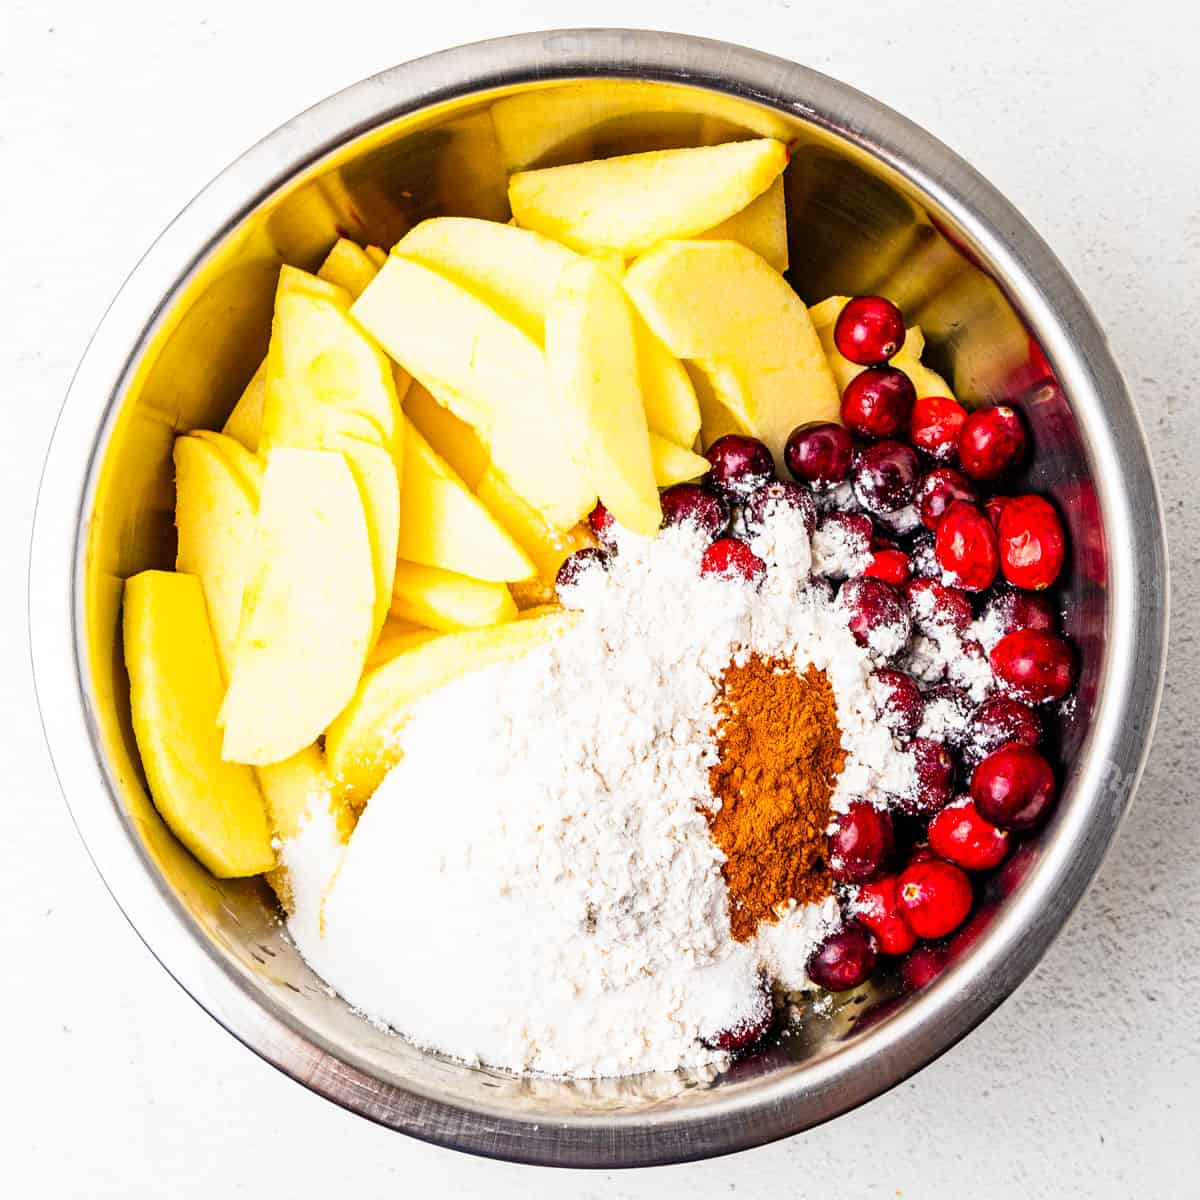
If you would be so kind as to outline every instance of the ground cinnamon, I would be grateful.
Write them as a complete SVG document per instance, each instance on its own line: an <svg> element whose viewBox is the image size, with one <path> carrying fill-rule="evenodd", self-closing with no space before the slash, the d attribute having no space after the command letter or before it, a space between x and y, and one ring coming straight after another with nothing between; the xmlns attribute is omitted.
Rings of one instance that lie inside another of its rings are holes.
<svg viewBox="0 0 1200 1200"><path fill-rule="evenodd" d="M738 941L752 938L761 920L774 920L787 902L807 903L827 896L831 886L826 859L831 794L845 759L832 688L824 672L810 666L800 674L785 660L752 655L742 664L731 663L721 675L717 727L718 763L710 769L710 786L721 807L709 815L711 836L728 858L723 868L729 892L732 934Z"/></svg>

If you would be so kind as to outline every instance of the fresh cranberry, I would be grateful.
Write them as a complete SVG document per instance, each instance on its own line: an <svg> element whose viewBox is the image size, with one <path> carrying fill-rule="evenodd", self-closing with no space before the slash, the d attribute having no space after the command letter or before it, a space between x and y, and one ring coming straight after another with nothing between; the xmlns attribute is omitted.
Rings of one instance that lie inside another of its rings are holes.
<svg viewBox="0 0 1200 1200"><path fill-rule="evenodd" d="M863 507L871 514L893 513L906 507L912 502L919 474L919 465L915 454L910 447L896 441L882 441L865 449L858 458L853 471L854 494Z"/></svg>
<svg viewBox="0 0 1200 1200"><path fill-rule="evenodd" d="M879 719L894 736L905 741L914 736L921 723L924 712L924 699L918 686L911 676L891 668L879 668L874 673L876 701L879 706Z"/></svg>
<svg viewBox="0 0 1200 1200"><path fill-rule="evenodd" d="M917 991L929 985L942 973L948 963L948 950L943 944L923 944L916 947L903 961L900 968L901 980L906 991Z"/></svg>
<svg viewBox="0 0 1200 1200"><path fill-rule="evenodd" d="M925 704L925 719L927 724L940 730L940 735L953 750L959 750L964 743L974 706L964 690L947 681L935 685L927 690L924 696Z"/></svg>
<svg viewBox="0 0 1200 1200"><path fill-rule="evenodd" d="M938 560L950 582L966 591L976 592L985 590L995 579L999 566L996 534L990 523L980 510L972 504L956 500L950 504L938 525L935 537L935 550Z"/></svg>
<svg viewBox="0 0 1200 1200"><path fill-rule="evenodd" d="M915 737L907 747L914 760L915 778L915 789L913 795L903 798L903 807L912 814L925 815L935 813L952 799L955 770L954 762L944 744L929 738Z"/></svg>
<svg viewBox="0 0 1200 1200"><path fill-rule="evenodd" d="M895 875L862 885L854 905L855 918L875 937L878 950L887 955L902 955L912 949L916 942L916 935L909 926L898 905L898 881Z"/></svg>
<svg viewBox="0 0 1200 1200"><path fill-rule="evenodd" d="M731 502L745 500L755 490L774 477L774 463L770 450L759 439L733 434L718 438L708 449L705 455L713 468L705 478L707 483Z"/></svg>
<svg viewBox="0 0 1200 1200"><path fill-rule="evenodd" d="M860 801L852 804L847 811L839 816L830 839L830 869L834 879L840 882L861 883L877 875L886 864L894 848L894 835L891 816L866 802Z"/></svg>
<svg viewBox="0 0 1200 1200"><path fill-rule="evenodd" d="M974 690L981 680L991 681L991 670L987 653L979 641L969 638L962 638L959 643L956 654L952 654L946 664L946 676L949 682L968 691Z"/></svg>
<svg viewBox="0 0 1200 1200"><path fill-rule="evenodd" d="M1061 570L1065 557L1065 534L1057 512L1048 502L1035 494L1013 497L1004 509L997 526L1001 570L1008 582L1018 587L1034 591L1041 591L1052 584Z"/></svg>
<svg viewBox="0 0 1200 1200"><path fill-rule="evenodd" d="M665 490L661 495L664 528L687 523L695 525L714 540L726 531L731 516L729 506L723 498L695 483L680 483Z"/></svg>
<svg viewBox="0 0 1200 1200"><path fill-rule="evenodd" d="M958 500L974 504L979 499L976 490L960 472L948 467L941 467L931 471L919 481L916 491L916 500L922 523L931 530L936 530L939 522L952 502Z"/></svg>
<svg viewBox="0 0 1200 1200"><path fill-rule="evenodd" d="M825 515L820 522L816 536L816 544L824 550L820 572L830 578L845 578L851 569L858 571L869 559L873 528L870 518L862 514L834 511Z"/></svg>
<svg viewBox="0 0 1200 1200"><path fill-rule="evenodd" d="M994 751L1009 743L1036 746L1042 737L1042 722L1034 710L1008 696L994 694L977 707L969 720L963 750L963 754L969 765L976 765Z"/></svg>
<svg viewBox="0 0 1200 1200"><path fill-rule="evenodd" d="M1011 497L1003 495L993 495L985 500L983 505L985 512L994 528L998 528L1001 514L1010 501Z"/></svg>
<svg viewBox="0 0 1200 1200"><path fill-rule="evenodd" d="M847 618L847 624L859 644L870 648L884 657L892 657L904 648L911 634L911 624L907 604L893 588L877 579L858 578L846 581L839 594L839 602Z"/></svg>
<svg viewBox="0 0 1200 1200"><path fill-rule="evenodd" d="M992 649L990 657L992 669L1006 691L1017 699L1033 704L1058 700L1067 694L1073 684L1075 667L1072 651L1062 638L1033 629L1019 629L1003 637Z"/></svg>
<svg viewBox="0 0 1200 1200"><path fill-rule="evenodd" d="M953 398L942 396L918 397L914 405L910 421L910 438L914 446L928 455L936 461L945 462L952 460L956 452L961 430L967 415L966 410Z"/></svg>
<svg viewBox="0 0 1200 1200"><path fill-rule="evenodd" d="M876 514L874 518L887 533L894 537L906 537L921 527L920 513L915 504L911 503L895 511Z"/></svg>
<svg viewBox="0 0 1200 1200"><path fill-rule="evenodd" d="M941 580L941 567L937 561L935 549L935 539L933 533L922 528L913 538L909 548L909 555L912 572L915 577Z"/></svg>
<svg viewBox="0 0 1200 1200"><path fill-rule="evenodd" d="M891 301L879 296L867 295L852 298L842 308L834 326L834 342L839 353L851 362L865 366L874 366L887 362L898 352L905 340L906 330L902 313Z"/></svg>
<svg viewBox="0 0 1200 1200"><path fill-rule="evenodd" d="M799 514L803 521L807 535L811 537L816 528L817 516L816 504L810 491L794 483L774 480L765 484L752 494L744 507L744 515L747 527L752 534L762 532L776 514L784 510L790 510Z"/></svg>
<svg viewBox="0 0 1200 1200"><path fill-rule="evenodd" d="M753 1011L734 1025L704 1038L705 1044L711 1048L733 1053L742 1051L762 1040L770 1030L774 1022L774 1009L769 989L764 984L759 993L759 999Z"/></svg>
<svg viewBox="0 0 1200 1200"><path fill-rule="evenodd" d="M918 578L909 581L905 586L905 595L908 600L915 628L928 636L936 637L949 631L959 634L964 632L972 620L973 611L970 599L963 591L942 584L927 578Z"/></svg>
<svg viewBox="0 0 1200 1200"><path fill-rule="evenodd" d="M888 438L904 431L907 427L916 397L912 383L905 373L892 367L878 366L869 368L856 375L847 385L842 394L841 413L845 425L854 433L867 438Z"/></svg>
<svg viewBox="0 0 1200 1200"><path fill-rule="evenodd" d="M701 574L705 576L715 575L728 578L740 578L749 583L758 584L766 573L766 564L757 556L744 541L733 537L723 537L711 544L705 551L701 561Z"/></svg>
<svg viewBox="0 0 1200 1200"><path fill-rule="evenodd" d="M795 479L807 483L816 490L826 490L844 481L848 477L853 455L853 444L850 434L842 425L832 422L811 422L793 429L787 440L784 453L785 464Z"/></svg>
<svg viewBox="0 0 1200 1200"><path fill-rule="evenodd" d="M1027 437L1022 418L1014 408L1005 405L976 409L968 415L961 430L958 449L960 465L967 475L979 480L995 480L1021 459L1026 449Z"/></svg>
<svg viewBox="0 0 1200 1200"><path fill-rule="evenodd" d="M1005 586L998 586L989 595L984 603L981 615L982 623L995 631L997 639L1020 629L1031 629L1045 633L1054 633L1057 623L1055 612L1050 600L1044 595L1019 591Z"/></svg>
<svg viewBox="0 0 1200 1200"><path fill-rule="evenodd" d="M973 900L972 886L968 877L959 866L936 858L911 865L900 875L898 883L898 903L914 933L923 938L936 939L951 933L965 920Z"/></svg>
<svg viewBox="0 0 1200 1200"><path fill-rule="evenodd" d="M836 992L849 990L863 984L873 972L877 956L871 937L865 930L856 925L851 925L829 936L811 955L806 968L809 978L820 988Z"/></svg>
<svg viewBox="0 0 1200 1200"><path fill-rule="evenodd" d="M588 517L588 523L593 533L604 546L611 546L613 542L615 521L611 514L599 500Z"/></svg>
<svg viewBox="0 0 1200 1200"><path fill-rule="evenodd" d="M986 757L975 770L971 780L970 793L981 815L1003 829L1022 831L1036 827L1046 815L1055 797L1055 783L1052 769L1044 757L1035 749L1026 745L1008 744Z"/></svg>
<svg viewBox="0 0 1200 1200"><path fill-rule="evenodd" d="M910 567L908 556L900 549L876 549L870 562L863 572L863 576L880 580L897 588L901 587L909 577Z"/></svg>
<svg viewBox="0 0 1200 1200"><path fill-rule="evenodd" d="M1010 834L982 818L971 798L966 797L945 807L931 819L928 830L931 847L939 856L968 870L987 870L999 864L1007 853Z"/></svg>
<svg viewBox="0 0 1200 1200"><path fill-rule="evenodd" d="M561 599L564 591L569 591L577 585L588 572L596 569L607 570L610 564L610 555L604 550L592 547L585 547L574 552L565 559L556 574L556 587Z"/></svg>

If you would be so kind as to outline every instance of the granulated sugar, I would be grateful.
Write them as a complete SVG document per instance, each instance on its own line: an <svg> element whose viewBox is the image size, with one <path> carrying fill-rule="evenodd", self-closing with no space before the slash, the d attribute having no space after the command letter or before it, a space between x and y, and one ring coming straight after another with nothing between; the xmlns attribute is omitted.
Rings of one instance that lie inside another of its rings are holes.
<svg viewBox="0 0 1200 1200"><path fill-rule="evenodd" d="M418 703L400 735L404 756L372 797L335 870L319 823L282 848L297 900L290 931L307 960L348 1002L424 1047L509 1069L593 1077L692 1066L721 1060L703 1041L750 1018L760 1003L762 973L793 990L806 986L804 965L812 949L840 920L835 899L793 909L747 944L731 939L722 863L701 808L714 804L707 777L714 758L714 684L724 667L754 651L825 670L833 688L847 761L833 796L833 809L912 788L912 763L878 721L870 689L871 656L857 645L822 588L807 588L807 552L796 554L793 534L764 539L769 571L761 589L697 574L704 541L688 529L673 529L650 541L623 534L612 570L586 572L568 599L583 612L579 625L520 659L462 677Z"/></svg>

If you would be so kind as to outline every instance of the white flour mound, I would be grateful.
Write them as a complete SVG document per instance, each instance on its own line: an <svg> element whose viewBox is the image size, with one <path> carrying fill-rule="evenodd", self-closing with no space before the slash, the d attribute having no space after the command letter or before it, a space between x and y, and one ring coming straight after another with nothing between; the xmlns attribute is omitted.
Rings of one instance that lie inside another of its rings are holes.
<svg viewBox="0 0 1200 1200"><path fill-rule="evenodd" d="M569 598L583 613L579 626L521 659L462 677L420 702L401 734L404 757L373 796L335 870L331 864L332 824L315 821L282 848L297 900L290 933L312 967L352 1005L415 1042L462 1059L520 1071L594 1077L695 1066L721 1059L703 1040L749 1019L760 1003L763 974L794 990L806 986L804 964L814 946L839 922L836 900L798 907L748 945L731 940L721 853L712 842L700 806L713 807L707 772L715 760L715 682L729 661L755 651L826 670L835 692L847 761L833 800L839 810L855 798L907 791L913 766L878 722L869 684L873 661L851 636L823 590L807 588L808 553L774 554L771 537L756 546L772 556L763 588L698 576L703 541L689 529L674 529L650 541L623 534L612 570L587 572Z"/></svg>

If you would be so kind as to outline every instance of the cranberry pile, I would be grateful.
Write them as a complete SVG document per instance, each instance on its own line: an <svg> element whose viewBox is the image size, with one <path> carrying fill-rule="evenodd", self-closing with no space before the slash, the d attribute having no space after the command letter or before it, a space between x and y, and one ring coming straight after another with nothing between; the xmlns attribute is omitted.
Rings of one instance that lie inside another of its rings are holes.
<svg viewBox="0 0 1200 1200"><path fill-rule="evenodd" d="M905 956L900 973L905 981L921 980L972 911L977 873L999 867L1016 841L1044 821L1056 797L1055 772L1039 748L1045 732L1040 710L1063 699L1074 685L1076 662L1045 593L1063 571L1066 547L1063 525L1054 507L1040 495L1011 495L1004 483L1025 460L1029 436L1018 410L1003 404L967 411L951 397L917 395L907 374L888 364L904 342L905 324L897 307L883 297L861 296L847 302L834 328L841 355L864 368L843 390L841 423L799 426L787 440L784 458L791 480L778 480L769 448L753 438L728 434L706 452L712 468L702 481L669 487L662 495L664 526L692 522L711 538L700 571L759 583L767 568L749 542L776 505L801 512L815 549L826 548L813 570L839 586L838 603L855 638L873 652L880 718L915 761L916 789L881 808L863 800L838 817L827 858L846 914L845 926L816 949L806 968L814 984L834 992L858 987L871 975L880 956ZM580 551L562 566L558 586L567 588L583 569L604 565L610 550L611 516L599 504L589 520L602 549ZM917 677L905 669L919 640L954 638L955 658ZM934 705L942 715L939 737L917 735ZM991 669L982 700L967 683ZM988 647L971 634L981 626L989 630Z"/></svg>

